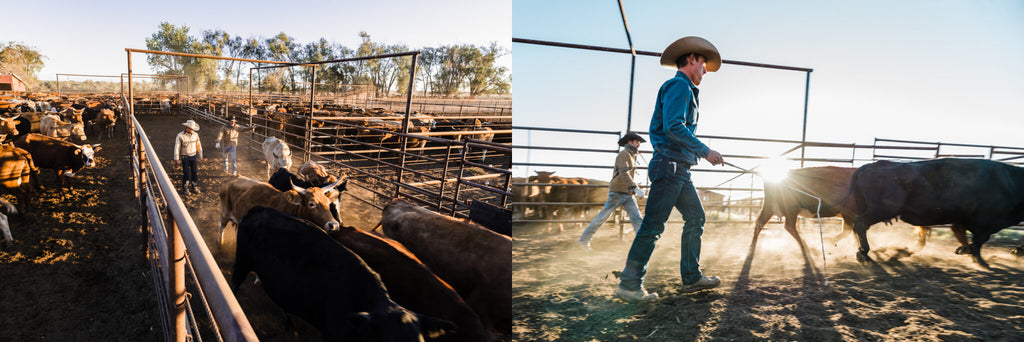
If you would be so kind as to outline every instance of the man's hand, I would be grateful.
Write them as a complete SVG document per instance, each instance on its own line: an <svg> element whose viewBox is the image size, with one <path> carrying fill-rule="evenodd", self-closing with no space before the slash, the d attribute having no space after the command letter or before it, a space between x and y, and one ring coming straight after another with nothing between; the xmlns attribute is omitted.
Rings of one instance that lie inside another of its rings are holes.
<svg viewBox="0 0 1024 342"><path fill-rule="evenodd" d="M202 162L203 158L197 158L197 163Z"/></svg>
<svg viewBox="0 0 1024 342"><path fill-rule="evenodd" d="M704 158L713 165L724 165L724 160L721 154L718 152L714 150L709 150L708 154Z"/></svg>

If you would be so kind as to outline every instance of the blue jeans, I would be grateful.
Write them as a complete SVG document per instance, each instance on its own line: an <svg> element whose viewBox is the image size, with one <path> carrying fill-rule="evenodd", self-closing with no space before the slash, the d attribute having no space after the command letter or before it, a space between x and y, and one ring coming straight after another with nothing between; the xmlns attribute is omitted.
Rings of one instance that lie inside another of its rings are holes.
<svg viewBox="0 0 1024 342"><path fill-rule="evenodd" d="M639 231L640 224L642 219L640 215L637 203L633 195L627 193L615 192L609 192L608 198L603 208L591 222L579 238L579 242L584 243L589 243L596 232L608 219L614 210L622 206L628 215L634 231Z"/></svg>
<svg viewBox="0 0 1024 342"><path fill-rule="evenodd" d="M692 183L688 164L667 159L656 156L650 161L648 173L652 183L650 189L643 222L634 239L628 255L625 267L621 275L620 287L630 290L639 290L642 286L649 260L657 241L665 229L665 224L674 206L681 213L685 221L681 237L682 242L681 247L680 274L684 285L694 284L703 277L699 267L702 234L705 221L705 213L696 190Z"/></svg>
<svg viewBox="0 0 1024 342"><path fill-rule="evenodd" d="M184 156L184 155L180 157L182 169L182 181L185 182L189 181L194 182L198 182L198 167L197 156Z"/></svg>
<svg viewBox="0 0 1024 342"><path fill-rule="evenodd" d="M237 172L236 149L235 145L230 147L223 147L222 151L224 155L224 169L226 173L229 168L229 161L230 163L230 172Z"/></svg>

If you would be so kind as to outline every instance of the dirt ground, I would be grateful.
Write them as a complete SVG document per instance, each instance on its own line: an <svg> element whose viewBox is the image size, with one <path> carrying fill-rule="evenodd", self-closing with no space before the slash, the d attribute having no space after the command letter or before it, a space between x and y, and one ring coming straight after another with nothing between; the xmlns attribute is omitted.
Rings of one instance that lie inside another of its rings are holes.
<svg viewBox="0 0 1024 342"><path fill-rule="evenodd" d="M619 241L616 227L605 225L592 243L593 251L581 250L575 243L583 229L569 229L559 234L546 233L541 225L515 225L513 256L513 287L514 333L519 341L744 341L765 340L828 341L1023 341L1024 331L1024 260L1011 255L1008 250L1024 241L1022 232L1004 231L994 236L981 253L993 268L989 272L976 267L967 256L952 254L957 244L947 229L937 229L922 252L893 260L917 240L911 228L903 225L873 227L868 233L876 265L866 266L855 261L855 240L848 238L824 249L827 263L824 268L817 223L805 221L800 231L814 252L806 262L797 244L781 227L781 223L770 223L753 250L751 246L752 225L709 224L705 227L701 264L704 275L716 275L724 279L720 288L688 293L681 292L678 272L681 224L669 224L653 255L646 280L647 290L659 293L661 298L653 303L629 304L612 297L619 281L612 272L622 270L633 234ZM834 236L841 229L837 223L824 226L824 237Z"/></svg>
<svg viewBox="0 0 1024 342"><path fill-rule="evenodd" d="M12 247L0 248L0 340L8 341L157 341L163 339L149 263L146 259L138 203L134 198L127 144L122 133L116 141L103 141L95 157L96 167L83 170L70 181L74 188L65 199L60 199L55 175L45 168L39 177L44 189L35 194L30 212L10 216L11 232L16 241ZM16 201L12 195L3 196L23 210L23 204Z"/></svg>

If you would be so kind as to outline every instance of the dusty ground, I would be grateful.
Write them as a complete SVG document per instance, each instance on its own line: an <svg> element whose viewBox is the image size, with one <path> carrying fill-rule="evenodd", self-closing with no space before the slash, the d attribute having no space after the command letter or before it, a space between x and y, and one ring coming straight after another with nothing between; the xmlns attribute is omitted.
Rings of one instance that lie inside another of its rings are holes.
<svg viewBox="0 0 1024 342"><path fill-rule="evenodd" d="M878 265L866 266L856 263L854 239L841 240L838 247L825 246L827 265L823 269L817 224L804 223L802 233L816 251L806 263L793 239L781 229L781 223L770 223L751 254L751 225L708 225L705 230L701 265L706 275L718 275L724 280L720 288L690 293L680 292L678 269L680 224L669 225L654 253L646 281L647 288L662 295L656 303L630 304L612 298L618 282L611 271L621 271L633 234L620 241L615 227L605 225L593 242L593 251L583 251L574 245L582 229L572 229L560 234L545 233L541 226L516 225L513 254L514 332L518 341L609 341L632 340L674 341L740 341L763 340L822 341L906 340L923 341L1024 341L1024 261L1007 252L1024 241L1022 232L1002 232L986 245L982 255L993 266L990 272L975 267L966 256L952 254L956 243L947 230L938 229L922 252L896 260L889 259L915 242L912 230L905 226L875 227L868 231ZM826 238L839 232L838 224L824 226Z"/></svg>
<svg viewBox="0 0 1024 342"><path fill-rule="evenodd" d="M152 341L163 340L149 264L145 257L144 240L140 230L139 207L134 198L130 169L127 165L127 143L119 141L104 141L96 156L97 167L81 171L71 182L75 188L65 200L59 198L54 174L44 169L40 181L45 188L34 197L31 212L10 216L11 231L16 241L14 247L0 249L0 340L9 341ZM3 195L22 209L23 205L8 195Z"/></svg>

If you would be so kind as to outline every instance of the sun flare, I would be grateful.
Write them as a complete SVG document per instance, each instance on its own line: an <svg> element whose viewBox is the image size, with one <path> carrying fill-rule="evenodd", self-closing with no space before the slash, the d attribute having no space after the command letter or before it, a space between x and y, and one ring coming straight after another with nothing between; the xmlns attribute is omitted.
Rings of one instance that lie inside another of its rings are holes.
<svg viewBox="0 0 1024 342"><path fill-rule="evenodd" d="M790 169L785 160L780 158L771 158L764 161L759 168L759 171L765 182L770 182L775 183L780 182L786 178Z"/></svg>

